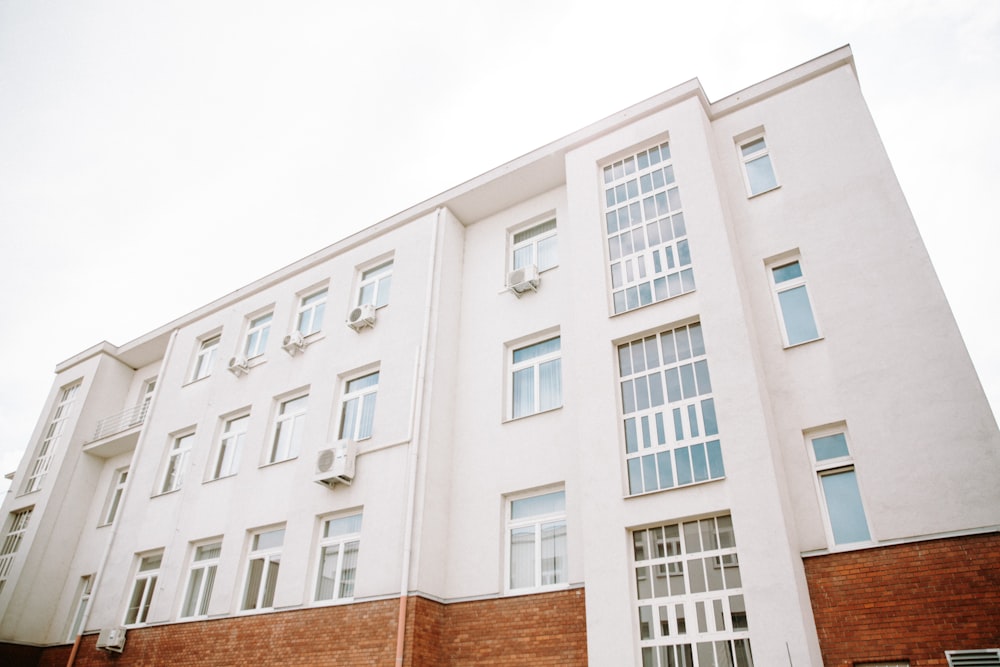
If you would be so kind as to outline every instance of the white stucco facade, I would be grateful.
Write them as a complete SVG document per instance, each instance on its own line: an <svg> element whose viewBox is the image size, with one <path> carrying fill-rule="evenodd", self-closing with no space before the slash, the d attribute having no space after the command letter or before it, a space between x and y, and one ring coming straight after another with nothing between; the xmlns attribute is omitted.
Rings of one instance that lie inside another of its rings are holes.
<svg viewBox="0 0 1000 667"><path fill-rule="evenodd" d="M644 665L643 648L677 644L658 629L643 639L634 535L644 529L731 515L748 629L726 624L701 633L691 618L687 643L749 638L755 665L822 665L802 559L834 551L998 530L1000 523L1000 434L860 91L850 48L844 47L713 103L692 80L456 187L119 347L104 343L58 365L52 392L2 508L3 520L33 510L0 589L0 641L44 646L72 642L83 577L94 577L82 633L123 625L142 556L163 554L144 625L181 622L193 552L199 544L222 543L206 619L264 612L242 609L254 533L285 528L271 612L316 606L322 520L359 513L363 516L353 593L345 603L415 594L448 603L571 587L586 589L587 654L591 665ZM709 370L724 471L662 489L638 492L629 466L669 465L708 444L656 445L629 455L618 346L699 323ZM668 147L688 244L670 252L689 252L694 289L617 313L603 168L664 144ZM553 587L510 589L509 501L555 490L565 493L565 557ZM347 381L378 371L377 400L370 436L359 440L354 482L329 488L313 483L316 456L338 439ZM513 351L557 338L561 392L553 408L514 418ZM515 234L554 218L559 260L541 272L538 288L519 297L506 288ZM870 539L837 544L823 485L824 474L853 472ZM817 336L788 345L772 270L799 261ZM371 327L356 331L342 323L357 301L364 271L391 261L391 294ZM298 455L270 464L269 453L283 402L308 395ZM326 288L324 324L294 356L281 349L282 336L294 330L301 299ZM26 487L61 394L80 384L39 489ZM764 136L777 187L749 196L741 147ZM249 414L240 462L233 474L214 478L226 421ZM227 361L242 353L251 321L273 312L266 349L241 376L227 371ZM146 382L156 378L152 403L135 425L94 441L97 421L142 403ZM850 452L835 469L814 458L811 437L842 433ZM172 447L190 433L181 484L163 493ZM206 376L192 380L203 342L220 335L214 364ZM113 523L104 523L118 474L127 469L127 484ZM718 599L689 590L670 605Z"/></svg>

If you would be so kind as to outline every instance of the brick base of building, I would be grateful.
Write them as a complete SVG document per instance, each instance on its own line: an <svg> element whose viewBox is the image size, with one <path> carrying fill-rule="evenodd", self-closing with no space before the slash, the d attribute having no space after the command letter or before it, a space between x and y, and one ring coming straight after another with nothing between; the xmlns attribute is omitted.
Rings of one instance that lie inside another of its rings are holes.
<svg viewBox="0 0 1000 667"><path fill-rule="evenodd" d="M1000 532L905 544L806 558L804 564L825 667L852 667L858 663L908 662L911 667L946 666L945 650L1000 648Z"/></svg>
<svg viewBox="0 0 1000 667"><path fill-rule="evenodd" d="M82 637L73 667L125 667L168 664L175 666L255 665L364 667L395 665L399 599L128 629L124 653L116 654L96 649L97 634ZM443 604L420 597L408 598L403 667L514 666L532 667L583 666L587 664L584 590L575 590L451 604ZM0 663L6 667L33 667L66 666L72 646L39 648L0 643Z"/></svg>

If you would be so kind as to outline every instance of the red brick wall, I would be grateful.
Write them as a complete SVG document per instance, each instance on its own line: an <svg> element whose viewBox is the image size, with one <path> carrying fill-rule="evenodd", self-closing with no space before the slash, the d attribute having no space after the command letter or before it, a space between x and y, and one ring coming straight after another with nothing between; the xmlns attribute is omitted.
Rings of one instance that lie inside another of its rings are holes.
<svg viewBox="0 0 1000 667"><path fill-rule="evenodd" d="M475 667L479 666L558 667L587 666L585 596L582 588L566 591L451 604L445 605L421 598L411 598L407 621L408 628L415 625L411 650L407 652L406 667Z"/></svg>
<svg viewBox="0 0 1000 667"><path fill-rule="evenodd" d="M338 667L393 666L395 657L399 600L389 600L131 629L127 631L125 651L120 655L96 650L96 634L83 637L74 667L141 667L166 664L179 667L239 665L267 666L334 665ZM404 667L474 667L479 666L570 667L587 665L584 591L583 589L446 605L413 596L407 601L407 638L404 650ZM65 665L71 648L65 645L44 650L0 644L0 664L21 667Z"/></svg>
<svg viewBox="0 0 1000 667"><path fill-rule="evenodd" d="M1000 533L936 540L806 558L804 562L825 667L850 667L856 662L909 660L911 667L947 666L944 651L949 650L995 648L1000 646Z"/></svg>

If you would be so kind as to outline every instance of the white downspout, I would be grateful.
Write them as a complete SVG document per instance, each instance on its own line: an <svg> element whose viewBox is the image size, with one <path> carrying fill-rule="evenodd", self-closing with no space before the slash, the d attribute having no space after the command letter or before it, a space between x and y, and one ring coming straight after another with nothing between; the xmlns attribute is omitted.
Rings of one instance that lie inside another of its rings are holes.
<svg viewBox="0 0 1000 667"><path fill-rule="evenodd" d="M412 554L413 523L415 519L418 460L421 438L423 401L430 332L432 320L432 308L438 278L436 271L438 244L438 235L442 217L442 208L436 210L431 243L431 251L428 269L428 285L425 306L425 323L420 345L417 350L417 355L411 405L411 429L412 437L409 447L407 503L403 539L402 566L395 663L397 667L402 667L405 638L405 625Z"/></svg>

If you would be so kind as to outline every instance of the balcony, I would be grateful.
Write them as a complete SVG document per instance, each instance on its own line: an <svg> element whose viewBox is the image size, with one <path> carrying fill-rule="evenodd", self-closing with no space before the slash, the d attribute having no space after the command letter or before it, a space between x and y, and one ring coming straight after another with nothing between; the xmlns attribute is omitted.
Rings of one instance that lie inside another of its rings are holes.
<svg viewBox="0 0 1000 667"><path fill-rule="evenodd" d="M93 436L83 445L83 452L102 458L107 458L133 450L138 440L138 436L148 411L149 403L144 402L98 421Z"/></svg>

